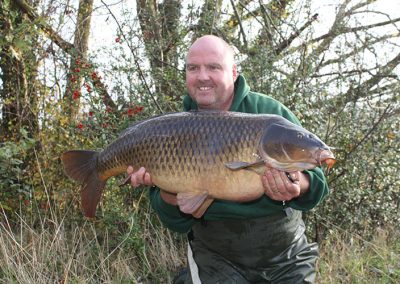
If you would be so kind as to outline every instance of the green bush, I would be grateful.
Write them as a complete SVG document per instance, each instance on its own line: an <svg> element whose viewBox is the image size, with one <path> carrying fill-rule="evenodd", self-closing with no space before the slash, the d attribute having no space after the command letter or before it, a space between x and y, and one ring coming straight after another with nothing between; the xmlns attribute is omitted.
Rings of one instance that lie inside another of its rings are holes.
<svg viewBox="0 0 400 284"><path fill-rule="evenodd" d="M28 132L24 129L20 129L21 139L16 142L7 141L1 144L0 145L0 204L3 209L11 212L20 206L21 201L24 205L28 205L32 196L32 186L29 177L29 171L30 165L23 161L29 156L35 145L35 140L28 137Z"/></svg>

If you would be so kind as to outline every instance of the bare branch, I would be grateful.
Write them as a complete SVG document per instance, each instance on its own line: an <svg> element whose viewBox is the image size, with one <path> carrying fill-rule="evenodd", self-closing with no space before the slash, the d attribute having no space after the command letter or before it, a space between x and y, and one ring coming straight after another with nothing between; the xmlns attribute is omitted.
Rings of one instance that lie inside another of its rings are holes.
<svg viewBox="0 0 400 284"><path fill-rule="evenodd" d="M342 96L338 99L343 103L346 103L357 100L364 97L369 95L369 93L362 90L369 90L373 87L379 84L382 79L387 77L387 74L390 74L396 66L397 67L400 63L400 53L390 61L384 66L379 68L375 75L358 86L356 88L350 87L348 91ZM343 100L344 97L344 102Z"/></svg>
<svg viewBox="0 0 400 284"><path fill-rule="evenodd" d="M151 91L144 74L142 70L138 60L134 53L134 49L131 45L130 41L126 38L122 28L119 23L115 16L104 1L102 0L102 4L105 6L117 25L119 30L121 34L124 39L124 42L126 42L133 57L136 66L139 73L140 78L146 89L156 106L160 112L160 113L164 113L161 107L158 103L156 99L154 94Z"/></svg>
<svg viewBox="0 0 400 284"><path fill-rule="evenodd" d="M369 29L395 23L400 21L400 16L399 18L395 18L395 19L377 23L369 25L356 27L350 28L346 28L342 27L341 29L333 31L332 30L326 34L323 35L314 39L310 40L309 44L310 44L329 38L335 37L341 34L352 33L360 31L368 30Z"/></svg>
<svg viewBox="0 0 400 284"><path fill-rule="evenodd" d="M275 49L275 54L279 55L285 49L300 35L302 31L303 31L313 23L318 18L318 14L314 14L311 19L310 19L300 28L291 34L288 39L283 40Z"/></svg>
<svg viewBox="0 0 400 284"><path fill-rule="evenodd" d="M245 31L244 31L242 23L239 15L233 0L230 0L230 2L234 11L234 13L236 17L237 21L239 24L240 29L240 33L242 34L243 41L246 48L247 50L247 41Z"/></svg>
<svg viewBox="0 0 400 284"><path fill-rule="evenodd" d="M28 15L29 19L37 25L46 35L48 37L58 46L65 51L65 52L70 53L75 50L75 49L74 45L66 41L51 28L51 26L45 23L36 21L35 20L39 18L39 17L35 11L23 0L12 0L24 13Z"/></svg>
<svg viewBox="0 0 400 284"><path fill-rule="evenodd" d="M400 32L393 34L387 34L370 41L364 41L362 45L353 49L353 50L340 56L339 57L327 60L320 65L320 67L324 67L329 65L334 64L341 62L343 62L345 59L360 53L361 50L367 49L374 45L374 44L382 42L385 40L392 38L396 38L400 37Z"/></svg>

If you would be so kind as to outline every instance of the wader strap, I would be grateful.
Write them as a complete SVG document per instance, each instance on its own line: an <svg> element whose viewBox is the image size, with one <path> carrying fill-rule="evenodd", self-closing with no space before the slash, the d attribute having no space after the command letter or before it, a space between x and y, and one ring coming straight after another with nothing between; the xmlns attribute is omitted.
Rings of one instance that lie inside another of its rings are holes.
<svg viewBox="0 0 400 284"><path fill-rule="evenodd" d="M188 248L187 253L189 269L191 274L192 282L194 284L201 284L201 280L200 279L197 265L194 259L192 250L190 244L190 242L188 242Z"/></svg>

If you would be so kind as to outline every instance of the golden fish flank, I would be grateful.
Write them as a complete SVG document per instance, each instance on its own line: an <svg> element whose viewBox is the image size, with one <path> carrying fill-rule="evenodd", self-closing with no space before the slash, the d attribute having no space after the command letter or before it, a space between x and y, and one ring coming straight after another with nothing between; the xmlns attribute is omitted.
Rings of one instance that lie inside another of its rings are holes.
<svg viewBox="0 0 400 284"><path fill-rule="evenodd" d="M247 114L230 112L206 111L204 112L185 112L162 115L145 120L131 126L121 133L117 139L100 152L76 150L64 152L61 158L67 175L83 184L81 196L83 209L86 216L93 217L103 189L108 178L125 172L129 164L137 169L143 165L150 174L154 183L159 187L169 192L178 194L178 201L183 212L201 216L214 199L222 199L241 202L258 199L264 192L259 174L263 173L265 165L285 171L306 170L327 163L332 166L335 158L329 148L317 137L305 129L277 115Z"/></svg>

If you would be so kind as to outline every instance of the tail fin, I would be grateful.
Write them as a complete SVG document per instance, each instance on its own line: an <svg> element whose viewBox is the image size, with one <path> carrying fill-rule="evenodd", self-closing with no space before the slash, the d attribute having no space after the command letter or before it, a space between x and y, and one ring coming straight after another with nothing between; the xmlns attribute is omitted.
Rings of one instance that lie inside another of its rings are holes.
<svg viewBox="0 0 400 284"><path fill-rule="evenodd" d="M93 151L75 150L63 152L61 158L66 174L71 178L81 183L83 186L81 193L81 203L85 216L91 218L95 216L96 208L100 200L102 192L106 182L100 179L96 168L98 152Z"/></svg>

